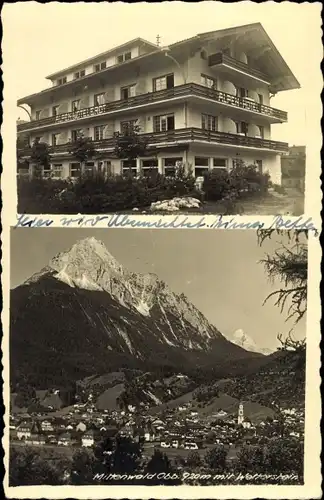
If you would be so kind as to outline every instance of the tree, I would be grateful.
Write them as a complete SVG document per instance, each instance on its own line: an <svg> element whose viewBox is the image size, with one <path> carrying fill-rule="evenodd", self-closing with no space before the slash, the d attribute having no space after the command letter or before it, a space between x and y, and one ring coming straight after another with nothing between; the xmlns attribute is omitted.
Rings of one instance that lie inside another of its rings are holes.
<svg viewBox="0 0 324 500"><path fill-rule="evenodd" d="M262 473L264 470L264 451L262 446L243 446L240 450L237 456L237 467L240 472L245 473Z"/></svg>
<svg viewBox="0 0 324 500"><path fill-rule="evenodd" d="M303 475L304 455L304 448L303 443L295 438L286 438L274 439L270 440L267 446L265 461L265 466L266 472L273 474L285 474L294 473L298 475L301 480Z"/></svg>
<svg viewBox="0 0 324 500"><path fill-rule="evenodd" d="M307 231L288 231L267 229L258 231L258 241L260 246L275 233L282 236L285 235L292 244L291 248L281 243L279 248L271 255L267 254L265 259L261 260L264 266L269 279L272 283L276 278L284 285L278 290L276 290L267 296L264 303L270 299L275 297L275 305L279 307L281 312L287 311L287 321L294 317L296 325L305 315L307 307L307 266L308 262L307 241L308 234ZM288 343L292 348L292 339L289 339Z"/></svg>
<svg viewBox="0 0 324 500"><path fill-rule="evenodd" d="M199 467L201 464L201 458L198 452L196 451L191 451L188 455L186 462L187 466L191 468Z"/></svg>
<svg viewBox="0 0 324 500"><path fill-rule="evenodd" d="M42 143L39 139L35 139L34 144L33 142L30 160L32 163L36 164L36 168L35 168L33 173L34 177L41 177L43 169L48 169L50 165L51 157L49 153L49 147L47 143L43 142Z"/></svg>
<svg viewBox="0 0 324 500"><path fill-rule="evenodd" d="M28 449L21 450L11 449L9 459L9 486L40 485L59 485L63 483L62 471L58 470L47 460L42 459L39 453Z"/></svg>
<svg viewBox="0 0 324 500"><path fill-rule="evenodd" d="M83 134L79 133L75 141L72 142L70 147L69 152L79 163L80 161L81 169L81 177L84 173L85 169L85 163L93 158L96 152L94 145L91 138L83 136Z"/></svg>
<svg viewBox="0 0 324 500"><path fill-rule="evenodd" d="M145 473L155 474L164 473L171 475L174 471L170 461L166 454L163 453L159 450L155 450L145 469ZM172 485L179 484L179 480L175 479L158 478L155 476L152 481L151 479L148 484L152 485L165 484Z"/></svg>
<svg viewBox="0 0 324 500"><path fill-rule="evenodd" d="M131 162L141 156L145 156L148 146L149 137L144 137L140 135L140 128L138 125L134 125L125 128L120 132L115 132L114 136L115 140L115 144L114 151L117 158ZM128 170L131 172L131 165Z"/></svg>
<svg viewBox="0 0 324 500"><path fill-rule="evenodd" d="M204 458L207 467L213 470L221 471L225 470L226 466L226 460L227 454L226 449L222 446L218 446L208 450Z"/></svg>
<svg viewBox="0 0 324 500"><path fill-rule="evenodd" d="M95 467L95 462L94 457L90 455L87 451L82 450L78 450L72 457L71 472L71 483L74 485L86 485L94 483Z"/></svg>
<svg viewBox="0 0 324 500"><path fill-rule="evenodd" d="M36 393L35 389L31 385L27 384L24 383L17 388L17 395L15 399L15 405L20 408L25 408L27 407L36 401Z"/></svg>

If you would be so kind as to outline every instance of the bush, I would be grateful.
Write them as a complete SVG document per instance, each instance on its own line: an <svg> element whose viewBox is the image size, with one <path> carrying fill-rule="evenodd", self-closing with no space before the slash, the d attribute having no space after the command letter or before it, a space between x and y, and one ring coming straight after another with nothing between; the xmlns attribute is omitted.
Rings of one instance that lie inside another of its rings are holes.
<svg viewBox="0 0 324 500"><path fill-rule="evenodd" d="M131 209L135 207L145 207L154 202L179 196L189 196L200 197L195 188L195 179L189 174L179 171L175 177L168 177L153 171L146 176L135 177L128 173L123 175L111 176L106 179L99 175L87 176L80 178L75 182L68 180L18 179L18 213L65 213L69 214L78 213L104 213Z"/></svg>
<svg viewBox="0 0 324 500"><path fill-rule="evenodd" d="M230 171L223 169L216 169L205 174L204 178L203 189L206 201L217 201L229 199L232 200L239 199L252 194L260 194L268 192L269 182L269 174L263 174L258 171L256 166L252 165L246 166L243 164L239 164Z"/></svg>
<svg viewBox="0 0 324 500"><path fill-rule="evenodd" d="M282 195L286 194L286 191L284 187L277 184L273 184L272 186L274 191L278 193L278 194L282 194Z"/></svg>

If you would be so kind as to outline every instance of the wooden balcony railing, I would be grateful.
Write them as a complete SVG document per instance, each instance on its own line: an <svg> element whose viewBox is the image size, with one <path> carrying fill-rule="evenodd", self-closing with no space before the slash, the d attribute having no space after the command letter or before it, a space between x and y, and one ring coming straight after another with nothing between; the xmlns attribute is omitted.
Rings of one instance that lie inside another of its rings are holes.
<svg viewBox="0 0 324 500"><path fill-rule="evenodd" d="M287 143L252 137L207 130L196 128L185 128L161 132L157 132L149 134L141 134L148 139L149 146L153 147L159 144L164 144L168 145L195 142L209 142L213 144L239 146L283 152L288 152L288 145ZM114 152L115 140L113 136L111 138L93 142L95 150ZM68 154L72 142L68 143L49 147L49 154L57 153ZM25 148L19 150L20 155L28 157L31 153L31 148Z"/></svg>
<svg viewBox="0 0 324 500"><path fill-rule="evenodd" d="M231 57L225 54L220 52L209 56L208 62L209 66L213 66L223 64L248 74L269 83L269 76L268 76L259 70L254 68L247 64Z"/></svg>
<svg viewBox="0 0 324 500"><path fill-rule="evenodd" d="M45 126L60 124L79 120L84 118L96 116L116 111L158 102L170 99L183 98L194 96L207 98L220 103L250 111L274 118L281 121L287 121L287 113L283 111L243 98L237 97L233 95L206 87L195 83L184 84L173 88L144 94L129 98L111 102L97 106L90 107L82 109L76 112L69 112L38 120L33 120L29 122L18 125L18 132Z"/></svg>

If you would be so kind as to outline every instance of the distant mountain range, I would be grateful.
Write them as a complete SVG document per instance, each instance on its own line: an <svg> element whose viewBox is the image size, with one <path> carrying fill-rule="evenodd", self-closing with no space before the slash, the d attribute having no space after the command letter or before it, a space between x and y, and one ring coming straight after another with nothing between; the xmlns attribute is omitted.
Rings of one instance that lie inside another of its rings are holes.
<svg viewBox="0 0 324 500"><path fill-rule="evenodd" d="M177 295L154 274L138 274L125 269L108 251L104 245L92 237L78 242L69 250L55 256L47 266L32 276L24 283L11 291L11 325L10 340L11 378L13 386L26 380L39 390L122 368L136 368L150 370L163 366L173 367L176 372L180 367L193 368L238 363L246 364L264 357L259 353L247 351L249 344L236 345L225 338L183 294Z"/></svg>
<svg viewBox="0 0 324 500"><path fill-rule="evenodd" d="M270 355L273 351L267 348L263 348L257 345L253 339L245 333L242 329L237 329L231 336L227 336L227 339L231 341L233 343L243 348L248 351L252 352L259 353L266 355Z"/></svg>

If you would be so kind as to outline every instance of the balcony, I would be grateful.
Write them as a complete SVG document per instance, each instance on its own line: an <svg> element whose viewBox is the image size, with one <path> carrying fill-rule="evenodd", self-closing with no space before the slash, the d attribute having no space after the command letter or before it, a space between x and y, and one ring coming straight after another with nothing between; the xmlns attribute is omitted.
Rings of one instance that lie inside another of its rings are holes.
<svg viewBox="0 0 324 500"><path fill-rule="evenodd" d="M194 142L201 143L209 143L213 145L231 146L235 148L245 147L257 150L263 150L283 153L288 151L288 144L286 143L259 138L213 131L196 128L185 128L167 131L141 135L148 138L149 147L167 147L176 146L182 144L189 144ZM105 152L113 153L115 142L114 136L111 138L93 142L95 148L98 153ZM71 146L71 142L68 143L49 147L49 153L59 155L67 155ZM19 150L22 157L28 157L31 153L31 148L27 148Z"/></svg>
<svg viewBox="0 0 324 500"><path fill-rule="evenodd" d="M221 53L217 53L210 56L208 62L209 66L224 66L233 69L237 71L242 72L266 83L269 84L269 76L245 63L244 63L225 54Z"/></svg>
<svg viewBox="0 0 324 500"><path fill-rule="evenodd" d="M36 120L18 125L17 130L20 132L67 123L73 122L106 114L113 113L123 110L127 111L132 108L143 107L148 105L175 99L186 99L192 97L209 99L220 104L247 111L259 114L265 117L269 117L276 122L283 122L287 121L287 113L283 111L243 98L237 97L231 94L211 89L201 85L193 83L177 86L173 88L144 94L129 98L111 102L97 106L82 109L76 112L69 112L46 118L40 120Z"/></svg>

